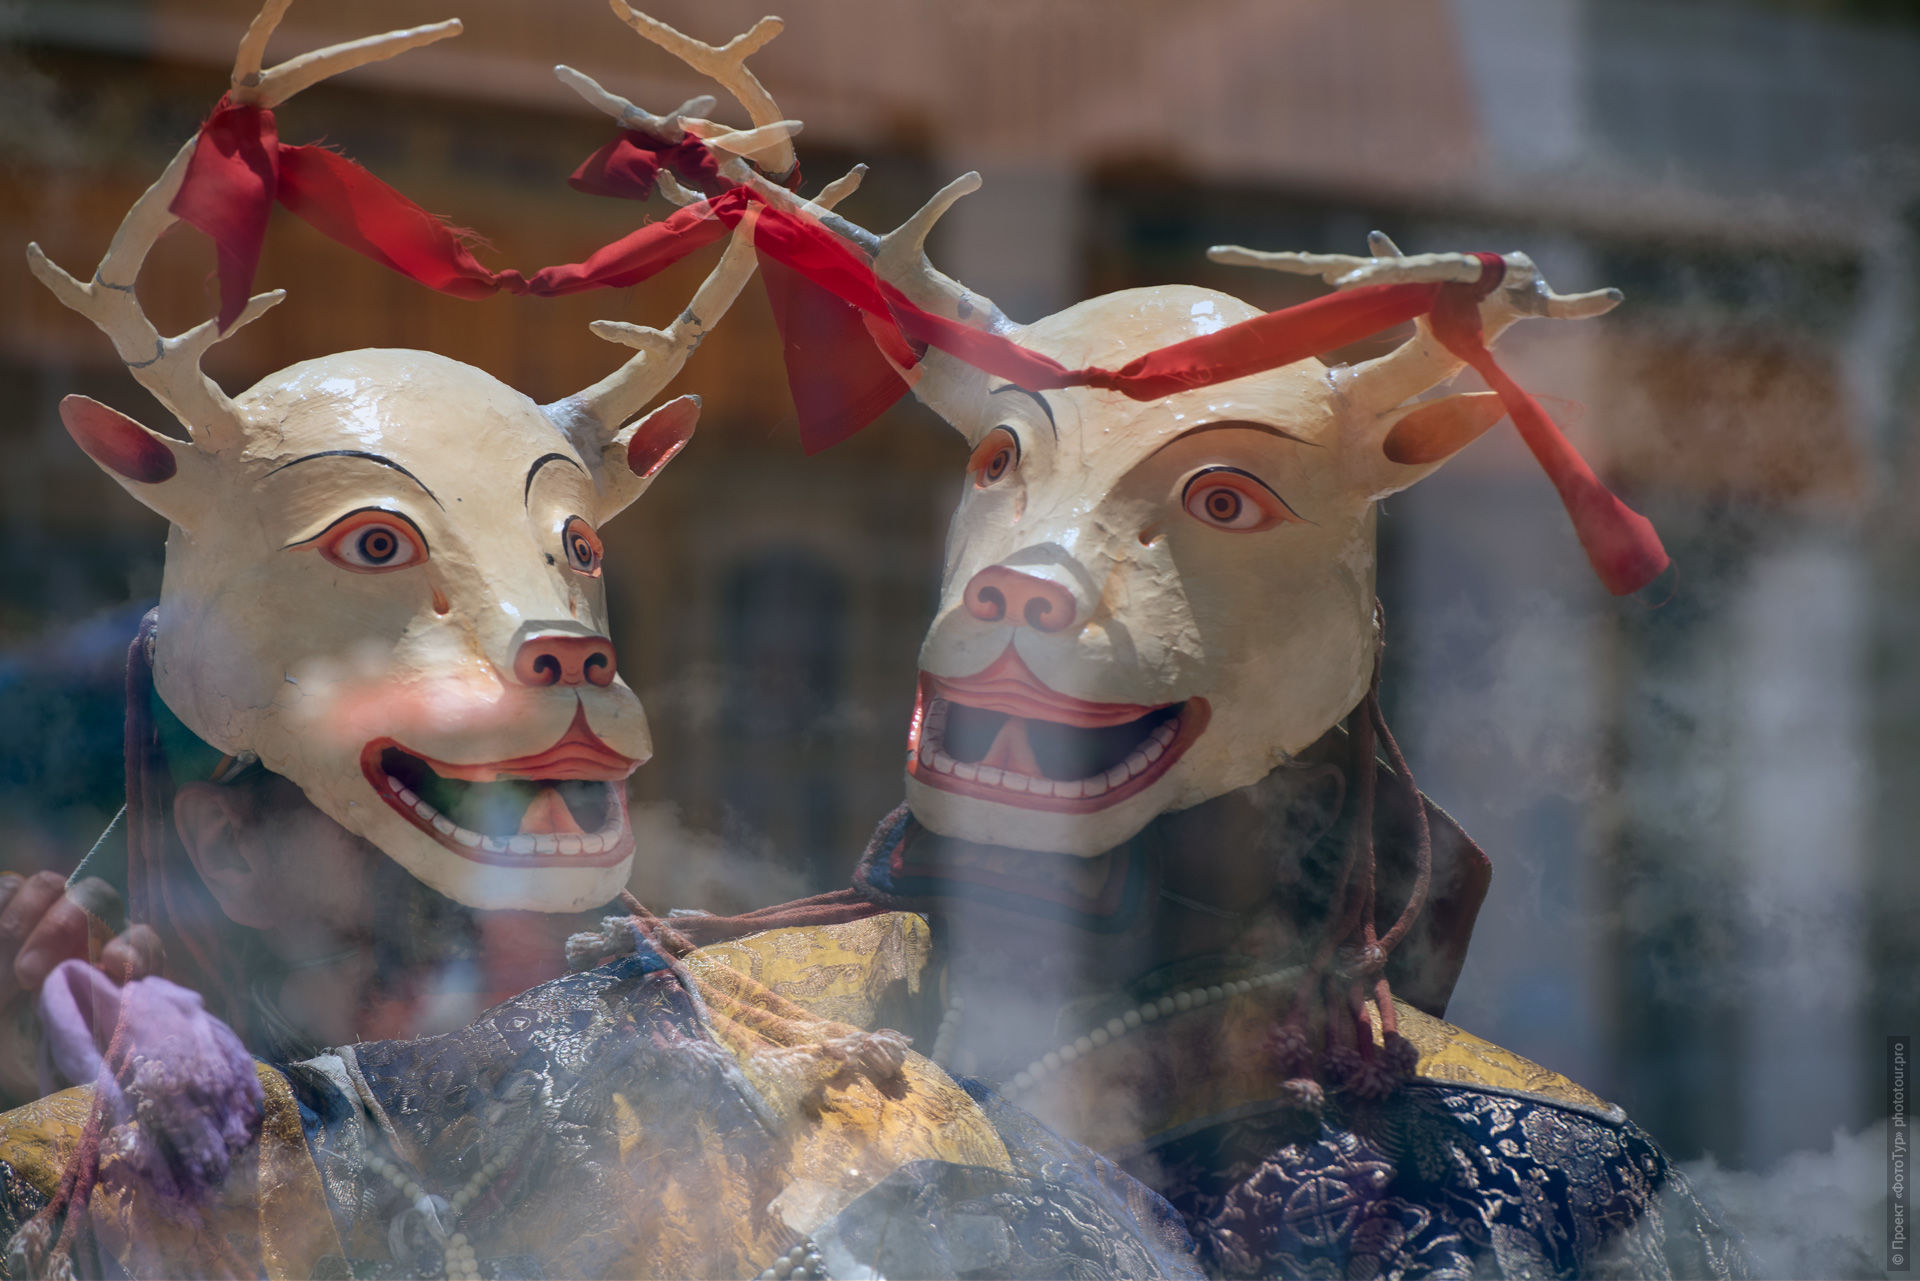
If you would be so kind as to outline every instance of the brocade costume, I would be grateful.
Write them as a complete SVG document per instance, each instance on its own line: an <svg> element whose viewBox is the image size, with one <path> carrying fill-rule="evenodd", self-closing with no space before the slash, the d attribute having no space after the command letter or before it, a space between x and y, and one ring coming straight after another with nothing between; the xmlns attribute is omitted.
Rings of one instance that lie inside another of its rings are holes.
<svg viewBox="0 0 1920 1281"><path fill-rule="evenodd" d="M1436 899L1422 950L1424 973L1405 967L1394 977L1399 1032L1419 1054L1412 1078L1380 1097L1336 1086L1302 1106L1274 1061L1274 1002L1262 991L1220 997L1105 1041L1009 1096L1063 1133L1102 1152L1167 1198L1186 1221L1208 1275L1223 1277L1732 1277L1746 1275L1744 1257L1655 1142L1615 1107L1563 1077L1441 1021L1485 882L1484 854L1430 801ZM841 923L770 929L706 947L695 958L725 960L778 992L837 1020L905 1028L923 1046L933 1043L952 960L943 943L943 917L964 902L1018 905L1003 859L967 861L959 845L925 831L902 808L883 822L855 879L859 897L900 910ZM1177 989L1233 983L1259 968L1248 957L1189 959L1075 1008L1064 1040ZM1104 886L1072 904L1063 892L1027 896L1024 910L1096 929L1118 929L1156 892L1153 860L1119 858ZM1384 814L1382 877L1394 880L1402 815ZM1019 1064L991 1063L982 1074L1008 1081ZM779 914L771 909L736 920L735 929Z"/></svg>
<svg viewBox="0 0 1920 1281"><path fill-rule="evenodd" d="M453 1269L445 1240L456 1225L471 1243L473 1270L484 1277L751 1277L813 1257L826 1275L1099 1277L1196 1276L1188 1237L1166 1206L1099 1156L1054 1137L980 1088L962 1089L926 1060L908 1054L895 1073L865 1071L831 1052L852 1029L800 1018L722 965L698 962L688 976L643 941L632 954L535 988L457 1033L411 1041L359 1043L299 1064L257 1068L266 1097L263 1132L217 1193L182 1211L138 1191L94 1189L76 1268L94 1275L185 1275L213 1237L269 1277L431 1277ZM77 1087L0 1117L0 1223L10 1234L47 1202L86 1123L91 1090Z"/></svg>

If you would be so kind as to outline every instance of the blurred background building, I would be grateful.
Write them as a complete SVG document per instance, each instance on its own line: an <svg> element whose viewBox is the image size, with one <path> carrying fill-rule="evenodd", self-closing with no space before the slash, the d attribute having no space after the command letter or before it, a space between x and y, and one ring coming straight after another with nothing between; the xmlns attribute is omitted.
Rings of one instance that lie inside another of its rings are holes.
<svg viewBox="0 0 1920 1281"><path fill-rule="evenodd" d="M756 67L802 135L810 191L857 159L874 166L849 215L890 227L951 175L978 167L987 184L941 224L935 261L1025 319L1114 287L1187 280L1277 307L1310 287L1206 263L1210 243L1362 253L1368 228L1385 228L1409 250L1524 248L1563 291L1620 285L1629 303L1602 322L1516 330L1502 348L1602 473L1658 524L1680 569L1669 601L1612 601L1594 584L1548 484L1505 428L1383 511L1382 588L1389 620L1388 707L1421 784L1492 853L1497 877L1451 1017L1618 1100L1677 1154L1759 1169L1881 1115L1885 1036L1920 1029L1914 842L1920 811L1920 526L1913 509L1920 202L1920 18L1911 4L1712 0L801 0ZM697 440L607 538L616 642L654 723L658 757L634 781L655 839L636 886L649 901L739 908L841 883L874 822L895 804L913 677L963 457L957 438L912 404L828 455L802 459L767 305L754 288L678 380L707 401ZM87 463L58 424L58 397L79 390L170 428L99 335L31 282L19 251L30 237L76 272L95 262L126 208L212 106L255 0L11 0L0 86L0 433L0 716L0 865L70 867L118 803L119 664L137 616L157 596L163 527ZM657 110L706 88L587 0L308 0L276 38L280 52L458 14L465 36L322 86L280 113L283 137L333 142L425 205L491 236L494 265L567 262L630 228L636 208L572 193L563 178L608 132L550 77L567 60ZM357 346L422 346L475 363L542 400L582 387L621 359L586 331L601 316L664 324L708 268L703 258L625 294L465 303L431 295L275 215L258 286L288 288L290 303L215 352L208 367L232 391L289 362ZM183 232L148 264L142 295L165 328L212 314L211 252ZM656 0L651 11L710 41L747 29L761 0Z"/></svg>

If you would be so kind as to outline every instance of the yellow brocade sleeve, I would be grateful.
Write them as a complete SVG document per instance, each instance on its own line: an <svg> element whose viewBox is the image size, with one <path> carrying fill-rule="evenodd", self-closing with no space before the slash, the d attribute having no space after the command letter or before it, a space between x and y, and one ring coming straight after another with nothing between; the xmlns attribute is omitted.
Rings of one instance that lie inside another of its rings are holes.
<svg viewBox="0 0 1920 1281"><path fill-rule="evenodd" d="M1395 1002L1400 1032L1420 1055L1416 1075L1435 1081L1513 1091L1611 1114L1619 1109L1567 1077L1403 1003ZM1369 1007L1378 1040L1380 1027L1377 1008Z"/></svg>
<svg viewBox="0 0 1920 1281"><path fill-rule="evenodd" d="M328 1253L340 1253L340 1244L301 1125L298 1108L285 1078L271 1067L256 1065L265 1100L262 1132L254 1149L238 1158L216 1201L199 1215L181 1219L148 1211L128 1194L96 1186L88 1209L98 1246L132 1274L186 1275L205 1254L205 1240L220 1238L244 1259L259 1257L273 1280L310 1277L316 1260ZM20 1179L50 1197L86 1126L93 1095L92 1087L77 1087L47 1097L0 1116L0 1157Z"/></svg>
<svg viewBox="0 0 1920 1281"><path fill-rule="evenodd" d="M310 1278L315 1262L325 1255L342 1253L341 1243L322 1189L319 1173L305 1139L298 1109L285 1077L263 1064L257 1067L265 1096L265 1117L258 1155L258 1243L269 1278Z"/></svg>
<svg viewBox="0 0 1920 1281"><path fill-rule="evenodd" d="M913 913L889 912L843 924L776 929L703 948L688 958L688 966L702 977L711 975L717 965L736 970L819 1017L864 1028L904 1025L909 1002L920 998L932 955L932 936L925 919Z"/></svg>
<svg viewBox="0 0 1920 1281"><path fill-rule="evenodd" d="M49 1095L0 1116L0 1157L18 1178L46 1197L52 1197L69 1154L82 1136L92 1102L92 1087L77 1087Z"/></svg>
<svg viewBox="0 0 1920 1281"><path fill-rule="evenodd" d="M788 1126L788 1183L776 1209L792 1225L822 1222L893 1170L914 1161L930 1159L1006 1172L1013 1168L1006 1147L980 1107L936 1065L916 1053L906 1053L898 1080L889 1085L849 1072L822 1090L816 1046L838 1043L882 1022L877 1016L918 991L931 948L925 922L911 914L895 913L840 925L781 929L702 949L685 960L704 998L715 1011L779 1009L790 1016L777 1031L751 1018L715 1017L714 1036L732 1053L753 1088L782 1116L805 1122Z"/></svg>

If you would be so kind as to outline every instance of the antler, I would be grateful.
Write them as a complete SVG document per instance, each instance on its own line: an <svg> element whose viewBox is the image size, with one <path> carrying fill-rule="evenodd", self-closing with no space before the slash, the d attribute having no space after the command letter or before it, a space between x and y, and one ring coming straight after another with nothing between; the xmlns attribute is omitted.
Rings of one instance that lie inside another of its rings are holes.
<svg viewBox="0 0 1920 1281"><path fill-rule="evenodd" d="M804 210L873 254L875 271L922 306L997 329L1012 326L991 300L972 291L935 269L925 256L925 241L934 224L959 198L979 188L980 176L969 172L948 185L895 231L877 237L856 225L827 213L833 207L825 192L813 202L800 201L788 191L749 171L728 173L737 180L749 182L776 204ZM726 87L748 109L757 130L727 138L721 128L698 118L685 121L687 129L702 139L756 161L777 178L790 171L794 161L790 145L769 144L765 150L774 152L771 162L761 160L752 139L779 120L771 97L744 66L744 57L764 46L784 28L780 18L765 17L750 30L717 50L689 39L665 24L632 9L624 0L610 0L615 10L634 29Z"/></svg>
<svg viewBox="0 0 1920 1281"><path fill-rule="evenodd" d="M991 299L944 274L932 265L925 251L926 241L935 224L961 198L981 188L979 172L970 171L952 180L895 230L879 235L757 178L750 179L769 201L810 214L838 235L866 250L873 258L874 271L924 309L972 323L992 332L1005 332L1018 328Z"/></svg>
<svg viewBox="0 0 1920 1281"><path fill-rule="evenodd" d="M969 171L947 184L899 227L879 238L874 257L875 272L904 293L918 305L930 311L943 312L996 333L1015 327L993 301L939 271L931 263L925 251L926 239L939 219L961 198L978 190L982 181L977 171Z"/></svg>
<svg viewBox="0 0 1920 1281"><path fill-rule="evenodd" d="M790 172L795 162L790 140L800 122L781 119L775 102L744 62L781 32L784 23L769 16L719 49L695 40L618 0L609 0L614 13L643 36L725 87L748 111L754 128L738 132L699 117L712 100L694 98L666 116L657 116L612 93L572 67L557 67L556 74L594 107L628 127L672 145L690 133L724 154L719 173L729 181L750 185L773 206L815 218L842 237L873 254L875 270L920 305L996 331L1015 328L994 303L934 269L925 256L925 240L934 223L960 197L978 188L979 175L971 172L954 181L893 232L880 237L832 212L833 206L856 189L866 168L861 165L807 201L746 162L751 159L776 176ZM737 233L721 261L681 318L665 331L613 321L595 322L595 335L636 348L641 354L601 382L546 409L569 434L610 443L622 422L646 406L677 373L709 327L732 302L753 270L749 231ZM673 202L686 206L701 199L663 172L658 179L661 191Z"/></svg>
<svg viewBox="0 0 1920 1281"><path fill-rule="evenodd" d="M283 301L286 293L280 289L254 296L225 334L211 318L172 338L162 336L142 310L135 289L139 270L158 239L177 219L169 208L183 183L198 137L183 146L157 181L132 205L91 278L83 284L48 258L36 243L26 249L30 271L66 306L89 319L108 336L136 379L159 399L198 443L217 449L238 437L244 429L232 400L199 367L206 350ZM460 33L460 21L452 20L346 42L305 54L264 72L261 66L265 46L293 0L267 0L238 47L231 80L232 100L271 108L330 76Z"/></svg>
<svg viewBox="0 0 1920 1281"><path fill-rule="evenodd" d="M1237 246L1215 246L1207 254L1212 261L1318 277L1340 288L1386 283L1471 283L1479 279L1483 264L1473 255L1454 253L1404 255L1387 235L1375 230L1369 237L1370 256L1257 251ZM1341 380L1354 404L1364 412L1383 414L1456 374L1463 363L1440 344L1423 316L1412 338L1391 352L1347 370ZM1500 285L1481 304L1482 332L1488 342L1517 320L1534 316L1561 319L1580 319L1604 314L1622 301L1621 291L1611 288L1569 295L1553 292L1527 254L1504 254L1505 271Z"/></svg>
<svg viewBox="0 0 1920 1281"><path fill-rule="evenodd" d="M835 233L872 254L875 272L922 307L999 332L1016 327L991 299L959 283L933 267L925 252L926 240L935 224L960 198L979 189L982 180L977 172L964 173L935 194L924 206L892 232L878 235L830 211L844 193L831 186L809 202L743 165L722 165L724 175L753 186L774 205L815 217ZM755 135L767 132L767 127L729 136L710 122L690 118L684 122L688 131L721 148L751 157ZM700 199L662 173L660 186L676 203L687 204ZM775 19L765 19L745 36L736 39L728 48L749 40ZM618 107L634 110L631 105L607 95ZM764 38L751 46L756 49L765 43ZM624 0L612 0L618 9Z"/></svg>
<svg viewBox="0 0 1920 1281"><path fill-rule="evenodd" d="M770 16L719 48L697 41L618 0L609 0L614 13L643 36L727 89L749 113L754 128L736 131L698 117L715 102L711 96L694 97L663 117L646 111L569 66L555 67L557 78L619 124L670 145L691 134L726 155L721 172L735 183L761 179L742 157L758 160L780 175L791 171L796 162L791 140L800 122L782 119L774 100L744 63L782 31L784 23ZM639 354L595 385L545 408L590 458L595 458L611 444L625 422L647 406L679 371L713 325L727 312L756 267L750 234L737 231L721 259L678 319L665 330L614 321L593 322L595 336L636 349ZM821 201L830 204L857 189L866 166L860 166L822 192ZM663 174L661 185L669 198L685 205L701 199Z"/></svg>
<svg viewBox="0 0 1920 1281"><path fill-rule="evenodd" d="M609 0L615 14L646 39L669 52L692 69L708 77L732 94L747 112L758 132L783 122L775 101L746 65L747 58L767 45L784 30L784 21L774 16L763 17L748 30L717 49L691 38L620 0ZM784 178L798 161L788 136L770 136L744 148L729 145L729 149L758 162L777 178ZM732 131L703 120L691 120L690 131L705 141L714 141ZM769 158L764 161L758 159L764 152ZM797 122L789 122L797 132Z"/></svg>

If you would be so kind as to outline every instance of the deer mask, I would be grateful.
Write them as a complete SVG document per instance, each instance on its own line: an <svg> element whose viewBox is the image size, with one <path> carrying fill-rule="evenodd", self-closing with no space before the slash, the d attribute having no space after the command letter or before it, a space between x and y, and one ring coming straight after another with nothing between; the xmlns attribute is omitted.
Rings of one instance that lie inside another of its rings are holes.
<svg viewBox="0 0 1920 1281"><path fill-rule="evenodd" d="M61 416L76 441L120 485L171 522L153 661L158 696L193 733L232 757L253 757L296 783L316 806L439 892L474 908L568 912L608 901L625 885L635 852L624 781L652 752L645 711L619 675L607 630L599 529L643 492L694 431L699 403L686 396L637 419L752 274L747 248L732 245L684 314L665 332L603 322L595 331L641 349L622 369L578 395L544 407L481 371L426 351L356 350L295 365L231 399L198 368L201 355L221 335L212 321L163 339L141 311L133 289L140 263L167 227L194 148L190 143L133 208L89 283L77 282L30 245L32 270L61 300L105 330L135 375L187 429L189 440L159 434L86 397L67 397ZM288 0L270 0L240 48L231 100L270 108L325 76L458 32L456 21L337 46L262 72L261 53ZM634 23L736 91L751 87L756 127L778 118L742 61L750 48L714 49ZM622 123L679 141L681 117L651 118L623 103ZM284 295L254 297L229 331L260 316Z"/></svg>
<svg viewBox="0 0 1920 1281"><path fill-rule="evenodd" d="M918 821L940 834L993 845L1092 857L1123 842L1154 818L1253 783L1337 725L1367 691L1375 650L1375 502L1420 480L1503 416L1491 392L1407 403L1460 369L1423 321L1404 347L1357 368L1330 368L1315 358L1145 402L1091 386L1031 392L930 350L915 392L964 436L971 450L962 497L950 529L940 605L924 644L905 784ZM1222 293L1183 285L1133 289L1089 300L1025 326L928 266L922 246L931 223L978 179L967 175L886 238L850 232L873 253L875 271L919 306L1000 334L1067 367L1115 368L1149 352L1256 317L1258 309ZM1379 236L1371 259L1216 250L1215 258L1324 275L1341 283L1473 281L1483 264L1466 254L1406 258ZM1483 302L1478 320L1489 337L1523 315L1586 316L1611 308L1618 293L1554 296L1522 255L1506 257L1503 284Z"/></svg>

